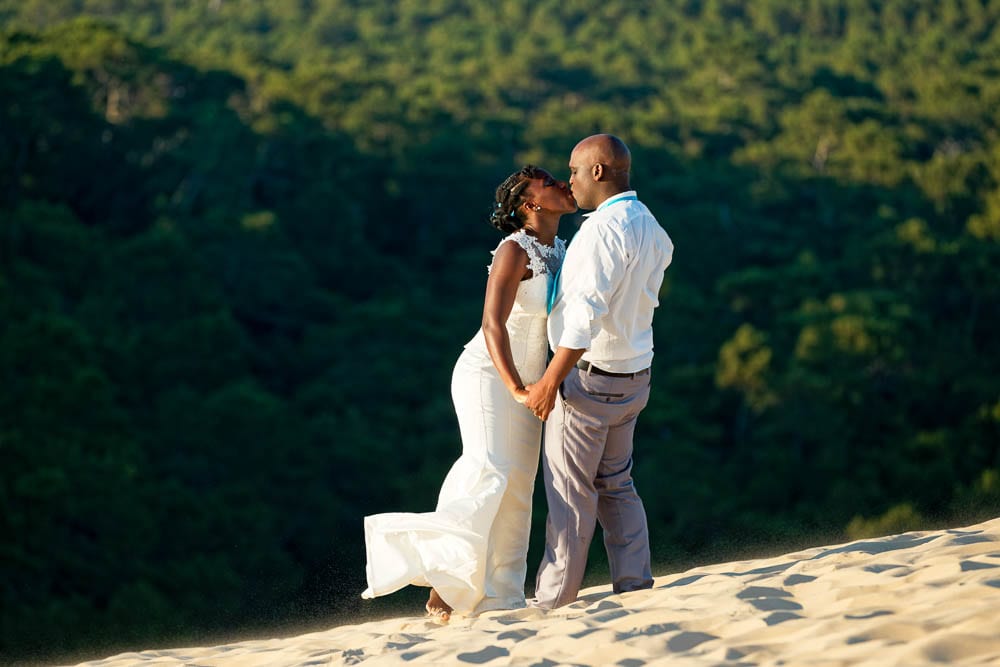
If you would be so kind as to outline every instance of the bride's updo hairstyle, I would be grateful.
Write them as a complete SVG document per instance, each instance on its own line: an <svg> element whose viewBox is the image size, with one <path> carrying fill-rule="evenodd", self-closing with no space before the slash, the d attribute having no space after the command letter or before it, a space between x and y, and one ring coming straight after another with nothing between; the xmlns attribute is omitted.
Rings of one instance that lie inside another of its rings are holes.
<svg viewBox="0 0 1000 667"><path fill-rule="evenodd" d="M524 212L521 206L524 200L521 195L531 179L542 178L542 170L529 164L507 177L496 190L494 207L490 217L490 223L498 229L506 233L512 233L523 227L525 220Z"/></svg>

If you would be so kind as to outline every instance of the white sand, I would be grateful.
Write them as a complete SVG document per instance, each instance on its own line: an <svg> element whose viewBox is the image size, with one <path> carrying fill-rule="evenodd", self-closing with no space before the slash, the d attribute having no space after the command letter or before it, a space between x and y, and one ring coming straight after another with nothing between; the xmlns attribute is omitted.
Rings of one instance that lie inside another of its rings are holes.
<svg viewBox="0 0 1000 667"><path fill-rule="evenodd" d="M83 664L94 667L171 665L253 667L343 665L535 665L541 667L568 665L635 667L662 665L788 665L833 666L1000 665L1000 518L963 529L912 533L805 550L775 558L715 565L657 578L654 589L615 596L608 586L586 589L577 603L548 613L530 609L485 614L477 618L455 617L443 627L422 617L408 617L341 627L297 637L240 642L231 645L128 653Z"/></svg>

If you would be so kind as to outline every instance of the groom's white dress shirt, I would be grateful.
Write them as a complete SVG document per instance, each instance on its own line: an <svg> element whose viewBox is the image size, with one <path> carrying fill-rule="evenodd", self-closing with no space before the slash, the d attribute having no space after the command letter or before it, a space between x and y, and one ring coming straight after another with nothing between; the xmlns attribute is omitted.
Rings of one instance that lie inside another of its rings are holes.
<svg viewBox="0 0 1000 667"><path fill-rule="evenodd" d="M582 359L604 370L617 373L633 373L650 367L653 355L652 320L665 270L672 260L673 243L647 207L637 199L635 191L626 191L607 199L594 211L589 213L568 247L560 274L555 301L548 320L548 336L552 348L586 349Z"/></svg>

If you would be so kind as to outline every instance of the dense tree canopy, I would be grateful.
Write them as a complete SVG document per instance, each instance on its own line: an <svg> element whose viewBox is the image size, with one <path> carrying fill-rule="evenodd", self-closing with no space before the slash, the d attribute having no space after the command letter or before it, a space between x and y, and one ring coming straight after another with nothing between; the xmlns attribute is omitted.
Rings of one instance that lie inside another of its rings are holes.
<svg viewBox="0 0 1000 667"><path fill-rule="evenodd" d="M0 0L0 615L0 656L47 658L293 623L329 623L339 612L385 613L392 600L363 603L363 515L381 511L432 509L439 483L461 447L448 389L452 363L478 325L487 262L498 235L486 223L494 185L526 161L561 174L574 142L595 131L618 134L633 148L633 183L677 244L657 313L653 396L638 426L635 476L647 507L659 570L779 546L968 520L1000 514L1000 3L994 0L687 0L683 2L322 0L264 3L247 0ZM600 582L606 577L597 545L591 570Z"/></svg>

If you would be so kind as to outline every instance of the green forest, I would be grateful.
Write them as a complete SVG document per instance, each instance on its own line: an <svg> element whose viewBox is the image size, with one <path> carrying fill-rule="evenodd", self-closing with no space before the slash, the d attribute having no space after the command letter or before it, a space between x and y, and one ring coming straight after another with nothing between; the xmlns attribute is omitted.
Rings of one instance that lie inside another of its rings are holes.
<svg viewBox="0 0 1000 667"><path fill-rule="evenodd" d="M701 564L904 530L969 524L1000 512L1000 0L500 0L281 0L0 0L0 662L54 660L365 620L393 613L422 613L418 595L364 601L363 516L381 511L428 511L461 445L449 391L452 365L479 325L487 263L500 235L487 224L495 186L527 161L566 179L568 154L579 139L596 131L617 134L633 149L632 184L677 245L656 312L652 398L638 424L634 475L649 515L657 576ZM539 559L546 505L538 488L528 588ZM600 539L595 540L588 582L608 582ZM566 216L559 234L570 239L580 218Z"/></svg>

